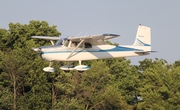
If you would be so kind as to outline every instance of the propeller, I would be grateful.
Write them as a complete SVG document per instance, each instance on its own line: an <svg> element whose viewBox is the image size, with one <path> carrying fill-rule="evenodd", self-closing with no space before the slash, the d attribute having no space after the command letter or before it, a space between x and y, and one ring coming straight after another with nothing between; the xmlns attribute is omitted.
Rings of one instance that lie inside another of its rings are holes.
<svg viewBox="0 0 180 110"><path fill-rule="evenodd" d="M42 52L41 48L32 48L32 50L39 53Z"/></svg>
<svg viewBox="0 0 180 110"><path fill-rule="evenodd" d="M32 50L33 50L38 53L39 53L40 56L43 60L44 58L42 56L43 52L41 48L32 48Z"/></svg>

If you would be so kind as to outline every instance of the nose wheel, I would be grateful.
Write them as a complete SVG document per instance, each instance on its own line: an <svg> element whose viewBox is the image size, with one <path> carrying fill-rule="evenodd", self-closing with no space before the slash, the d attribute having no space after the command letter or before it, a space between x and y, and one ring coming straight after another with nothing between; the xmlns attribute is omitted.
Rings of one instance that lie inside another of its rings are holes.
<svg viewBox="0 0 180 110"><path fill-rule="evenodd" d="M53 63L52 61L50 62L48 67L43 68L43 71L48 72L55 72L55 69L51 67Z"/></svg>

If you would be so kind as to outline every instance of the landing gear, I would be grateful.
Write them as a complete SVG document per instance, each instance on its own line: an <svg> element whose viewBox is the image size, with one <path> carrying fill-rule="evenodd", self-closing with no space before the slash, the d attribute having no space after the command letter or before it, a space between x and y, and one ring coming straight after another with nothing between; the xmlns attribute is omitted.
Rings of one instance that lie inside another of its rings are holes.
<svg viewBox="0 0 180 110"><path fill-rule="evenodd" d="M49 64L49 66L42 69L46 72L55 72L55 69L51 67L53 62L51 61Z"/></svg>
<svg viewBox="0 0 180 110"><path fill-rule="evenodd" d="M80 65L76 66L71 65L72 62L68 65L61 66L60 69L66 71L64 72L69 72L71 70L76 70L80 72L83 72L91 68L89 67L91 66L83 65L81 64L81 60L79 60L79 64ZM56 70L55 69L51 67L53 63L52 60L49 64L49 66L42 69L46 72L55 72Z"/></svg>
<svg viewBox="0 0 180 110"><path fill-rule="evenodd" d="M63 65L65 66L61 66L60 69L66 71L64 72L69 72L70 70L74 70L74 66L72 65Z"/></svg>
<svg viewBox="0 0 180 110"><path fill-rule="evenodd" d="M59 68L65 71L76 70L78 70L80 72L86 71L86 70L90 69L90 66L85 65L81 65L81 60L79 60L79 65L78 66L68 65L62 66Z"/></svg>

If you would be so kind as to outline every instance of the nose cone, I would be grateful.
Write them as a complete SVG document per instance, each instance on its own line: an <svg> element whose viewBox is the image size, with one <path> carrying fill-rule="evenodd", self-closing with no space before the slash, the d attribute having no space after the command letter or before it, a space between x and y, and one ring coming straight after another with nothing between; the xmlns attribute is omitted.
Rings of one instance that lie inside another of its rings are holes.
<svg viewBox="0 0 180 110"><path fill-rule="evenodd" d="M41 49L39 48L32 48L33 51L37 52L41 52Z"/></svg>
<svg viewBox="0 0 180 110"><path fill-rule="evenodd" d="M44 60L43 55L43 50L42 52L41 48L32 48L32 50L39 53L40 57Z"/></svg>

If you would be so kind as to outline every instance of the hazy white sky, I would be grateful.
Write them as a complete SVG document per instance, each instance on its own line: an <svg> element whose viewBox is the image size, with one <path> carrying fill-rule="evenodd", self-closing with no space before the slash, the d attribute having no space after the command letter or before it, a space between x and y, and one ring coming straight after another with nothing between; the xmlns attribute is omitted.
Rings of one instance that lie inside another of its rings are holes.
<svg viewBox="0 0 180 110"><path fill-rule="evenodd" d="M170 64L177 60L180 60L180 0L174 0L173 1L167 0L129 0L86 0L25 0L19 0L13 1L5 0L1 0L0 7L0 28L4 28L8 29L8 24L11 22L15 23L28 24L30 20L42 20L46 21L51 25L56 25L58 30L62 33L62 37L72 36L76 36L80 32L84 33L88 32L88 35L94 34L109 33L113 33L122 35L118 38L112 39L111 42L115 42L121 44L132 44L134 41L138 25L140 24L151 27L152 33L152 50L158 51L158 53L153 53L150 55L142 57L130 57L132 64L138 64L138 61L142 60L145 58L161 58L167 60Z"/></svg>

